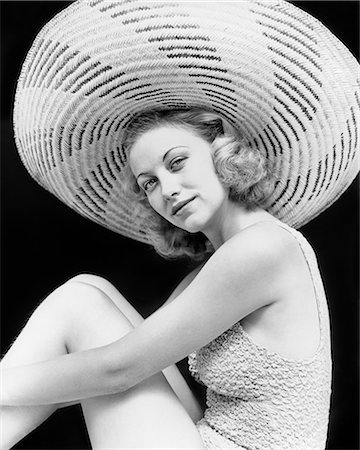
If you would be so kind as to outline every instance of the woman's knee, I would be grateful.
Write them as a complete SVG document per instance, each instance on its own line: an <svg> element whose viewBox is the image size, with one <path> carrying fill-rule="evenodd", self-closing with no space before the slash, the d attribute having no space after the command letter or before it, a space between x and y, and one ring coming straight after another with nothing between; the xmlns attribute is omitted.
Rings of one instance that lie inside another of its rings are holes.
<svg viewBox="0 0 360 450"><path fill-rule="evenodd" d="M74 276L67 280L65 284L73 285L74 283L83 285L94 288L99 292L103 294L117 306L120 298L123 303L128 302L127 301L114 285L106 279L100 276L86 273L82 273Z"/></svg>
<svg viewBox="0 0 360 450"><path fill-rule="evenodd" d="M111 298L99 287L93 283L84 282L84 277L80 278L74 277L64 283L54 290L39 306L35 312L36 319L48 324L49 328L54 327L63 335L66 342L66 347L71 351L75 351L93 346L100 346L115 340L133 329L133 326L123 313L116 306Z"/></svg>
<svg viewBox="0 0 360 450"><path fill-rule="evenodd" d="M85 273L84 274L80 274L73 277L68 280L67 283L83 283L95 287L105 294L114 304L126 317L131 323L136 328L144 319L139 313L132 305L120 292L111 282L101 276Z"/></svg>
<svg viewBox="0 0 360 450"><path fill-rule="evenodd" d="M41 303L37 309L38 313L45 313L56 314L59 319L64 315L69 313L76 314L78 310L80 314L83 313L87 310L91 310L96 306L100 307L112 301L105 293L105 292L95 285L95 283L87 283L81 280L80 276L75 276L65 282L52 291Z"/></svg>
<svg viewBox="0 0 360 450"><path fill-rule="evenodd" d="M69 279L66 283L77 282L84 283L96 287L106 293L106 291L110 291L117 290L113 284L103 277L97 275L86 273L82 273L74 276Z"/></svg>
<svg viewBox="0 0 360 450"><path fill-rule="evenodd" d="M111 295L106 288L113 286L103 278L89 275L82 275L69 280L61 287L60 292L65 296L63 312L66 325L66 346L69 351L77 351L108 344L120 338L129 332L134 328L131 323L115 304Z"/></svg>

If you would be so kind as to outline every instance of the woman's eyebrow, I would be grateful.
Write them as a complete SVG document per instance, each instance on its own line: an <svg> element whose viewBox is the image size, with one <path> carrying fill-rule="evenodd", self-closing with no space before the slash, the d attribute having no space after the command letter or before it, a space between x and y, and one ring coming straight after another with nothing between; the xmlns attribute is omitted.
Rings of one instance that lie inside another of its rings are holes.
<svg viewBox="0 0 360 450"><path fill-rule="evenodd" d="M173 150L179 148L187 148L187 146L182 146L182 145L180 146L176 146L169 149L163 156L162 160L165 161L166 158L169 153ZM143 175L147 175L147 172L141 172L136 178L137 181L139 177Z"/></svg>
<svg viewBox="0 0 360 450"><path fill-rule="evenodd" d="M139 174L136 178L137 181L139 177L147 175L147 172L143 172Z"/></svg>
<svg viewBox="0 0 360 450"><path fill-rule="evenodd" d="M181 146L176 146L169 149L163 156L163 160L164 162L166 158L169 153L173 150L179 148L187 148L187 146L179 145Z"/></svg>

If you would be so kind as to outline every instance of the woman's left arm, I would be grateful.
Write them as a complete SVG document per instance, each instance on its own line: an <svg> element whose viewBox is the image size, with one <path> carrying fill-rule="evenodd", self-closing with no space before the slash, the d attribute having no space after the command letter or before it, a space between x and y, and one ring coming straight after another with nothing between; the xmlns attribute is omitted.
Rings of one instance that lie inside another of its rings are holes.
<svg viewBox="0 0 360 450"><path fill-rule="evenodd" d="M250 313L275 301L279 296L279 274L286 270L288 250L293 244L293 240L284 236L284 231L273 231L265 234L262 225L254 225L233 237L215 252L189 286L174 300L148 317L141 325L117 341L102 347L62 356L52 360L10 369L3 369L1 384L1 405L33 405L65 402L125 391L145 379L176 362L205 345Z"/></svg>

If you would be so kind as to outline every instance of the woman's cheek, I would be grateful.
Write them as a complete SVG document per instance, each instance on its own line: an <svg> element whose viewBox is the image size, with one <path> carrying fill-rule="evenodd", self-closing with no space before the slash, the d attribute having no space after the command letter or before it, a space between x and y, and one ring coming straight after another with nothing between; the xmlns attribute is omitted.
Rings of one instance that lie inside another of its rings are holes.
<svg viewBox="0 0 360 450"><path fill-rule="evenodd" d="M164 217L164 212L161 207L161 203L159 198L156 197L155 192L148 194L148 200L151 207L159 214Z"/></svg>

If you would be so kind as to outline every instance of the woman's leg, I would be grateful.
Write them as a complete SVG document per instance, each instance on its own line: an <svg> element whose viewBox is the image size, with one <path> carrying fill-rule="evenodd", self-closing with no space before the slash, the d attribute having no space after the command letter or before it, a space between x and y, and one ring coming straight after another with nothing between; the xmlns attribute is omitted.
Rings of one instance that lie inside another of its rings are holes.
<svg viewBox="0 0 360 450"><path fill-rule="evenodd" d="M108 296L129 321L133 327L137 327L144 319L139 313L123 296L109 281L99 276L88 274L82 274L74 277L69 281L76 281L92 285L98 288ZM195 424L203 415L203 408L183 377L176 365L173 365L163 370L164 375L192 419Z"/></svg>
<svg viewBox="0 0 360 450"><path fill-rule="evenodd" d="M1 361L1 368L19 366L41 361L55 357L66 353L64 341L60 332L60 323L54 320L47 322L40 318L39 307L34 312L17 338ZM7 407L1 407L0 449L3 450L10 448L39 425L57 409L59 405L45 405L43 406ZM57 290L55 290L48 298L52 296L57 296Z"/></svg>
<svg viewBox="0 0 360 450"><path fill-rule="evenodd" d="M111 284L98 277L82 275L76 277L54 291L38 308L4 359L3 364L8 366L24 364L50 358L63 353L104 345L120 337L131 330L133 325L118 308L125 309L133 322L142 319ZM97 448L111 448L140 447L154 448L189 447L199 448L201 444L196 429L162 374L158 374L127 392L120 395L87 400L83 405L84 411L93 445ZM51 406L11 408L5 409L2 419L4 444L2 448L8 448L34 428L57 408Z"/></svg>
<svg viewBox="0 0 360 450"><path fill-rule="evenodd" d="M91 442L95 448L202 448L202 442L191 418L171 388L163 374L159 373L124 393L120 394L89 399L82 402L84 414ZM70 352L82 350L107 344L119 338L133 329L133 325L119 309L128 305L124 298L116 291L116 295L98 284L84 283L84 278L80 280L75 278L68 283L73 285L72 292L77 291L77 307L68 317L65 312L63 320L68 326L65 330L66 346Z"/></svg>

